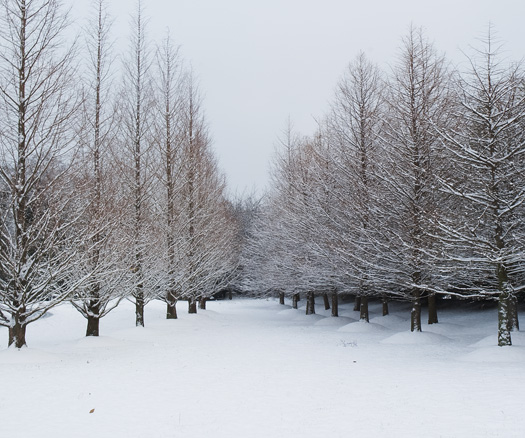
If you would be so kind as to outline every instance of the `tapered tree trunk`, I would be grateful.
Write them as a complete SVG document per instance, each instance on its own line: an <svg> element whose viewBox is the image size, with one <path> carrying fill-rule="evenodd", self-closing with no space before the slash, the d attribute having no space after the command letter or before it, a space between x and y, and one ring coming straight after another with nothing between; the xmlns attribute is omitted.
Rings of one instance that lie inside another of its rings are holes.
<svg viewBox="0 0 525 438"><path fill-rule="evenodd" d="M167 304L167 311L166 318L169 319L178 319L176 306L177 300L171 292L168 297Z"/></svg>
<svg viewBox="0 0 525 438"><path fill-rule="evenodd" d="M389 314L389 311L388 300L386 296L386 295L383 294L382 298L382 302L383 316L385 316Z"/></svg>
<svg viewBox="0 0 525 438"><path fill-rule="evenodd" d="M292 295L292 307L293 309L297 309L298 307L298 303L300 299L300 295L297 293Z"/></svg>
<svg viewBox="0 0 525 438"><path fill-rule="evenodd" d="M285 303L285 296L284 292L279 292L279 303L282 305L286 304Z"/></svg>
<svg viewBox="0 0 525 438"><path fill-rule="evenodd" d="M356 311L360 311L361 305L361 298L360 296L356 296L355 298L354 309L352 310Z"/></svg>
<svg viewBox="0 0 525 438"><path fill-rule="evenodd" d="M430 293L428 297L428 324L437 324L438 322L437 307L436 296L434 293Z"/></svg>
<svg viewBox="0 0 525 438"><path fill-rule="evenodd" d="M15 325L9 328L9 335L8 346L14 345L17 349L26 346L26 338L25 340L26 332L26 325L23 325L19 322L15 322Z"/></svg>
<svg viewBox="0 0 525 438"><path fill-rule="evenodd" d="M135 303L136 323L136 327L140 326L144 327L144 296L143 292L139 292L135 298Z"/></svg>
<svg viewBox="0 0 525 438"><path fill-rule="evenodd" d="M511 294L508 303L508 316L509 314L508 323L508 328L510 332L515 331L519 331L518 307L518 302L516 294Z"/></svg>
<svg viewBox="0 0 525 438"><path fill-rule="evenodd" d="M199 303L199 308L203 310L206 310L206 303L208 299L209 298L203 297L201 297Z"/></svg>
<svg viewBox="0 0 525 438"><path fill-rule="evenodd" d="M324 302L325 310L329 310L330 308L330 304L328 295L325 291L325 293L323 293L323 298Z"/></svg>
<svg viewBox="0 0 525 438"><path fill-rule="evenodd" d="M362 296L360 302L361 300L360 307L360 320L364 321L369 322L369 314L368 297L366 296Z"/></svg>
<svg viewBox="0 0 525 438"><path fill-rule="evenodd" d="M338 317L338 302L339 302L338 298L338 294L335 290L332 294L332 309L331 316L334 317Z"/></svg>
<svg viewBox="0 0 525 438"><path fill-rule="evenodd" d="M411 314L411 330L412 332L416 331L420 332L422 331L421 324L421 309L420 290L414 290L413 295L413 304Z"/></svg>
<svg viewBox="0 0 525 438"><path fill-rule="evenodd" d="M313 292L309 292L308 291L307 296L306 315L310 315L315 314L315 295Z"/></svg>
<svg viewBox="0 0 525 438"><path fill-rule="evenodd" d="M188 299L188 313L191 314L196 314L197 312L197 303L196 299L192 297L193 298Z"/></svg>
<svg viewBox="0 0 525 438"><path fill-rule="evenodd" d="M88 316L87 321L87 325L86 336L99 336L99 326L100 318L97 316Z"/></svg>

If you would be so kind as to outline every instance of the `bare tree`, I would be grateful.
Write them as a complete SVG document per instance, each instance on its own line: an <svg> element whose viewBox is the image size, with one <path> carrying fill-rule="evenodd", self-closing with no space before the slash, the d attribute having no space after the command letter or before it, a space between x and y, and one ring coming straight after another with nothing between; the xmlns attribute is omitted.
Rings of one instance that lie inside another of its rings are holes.
<svg viewBox="0 0 525 438"><path fill-rule="evenodd" d="M26 344L25 334L27 325L44 315L48 310L68 297L86 278L72 279L73 261L77 258L82 236L71 231L84 207L73 195L75 188L69 175L70 163L74 157L74 138L71 123L79 106L74 87L75 67L74 50L64 42L64 33L68 26L68 18L57 0L3 0L0 31L0 133L0 175L5 205L0 226L0 324L9 327L9 343L19 348Z"/></svg>

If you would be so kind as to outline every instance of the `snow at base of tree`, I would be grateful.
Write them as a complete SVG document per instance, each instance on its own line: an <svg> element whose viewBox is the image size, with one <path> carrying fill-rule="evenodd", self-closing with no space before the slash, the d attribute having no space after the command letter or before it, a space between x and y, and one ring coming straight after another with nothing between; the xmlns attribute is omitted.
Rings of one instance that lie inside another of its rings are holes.
<svg viewBox="0 0 525 438"><path fill-rule="evenodd" d="M135 327L132 303L124 302L101 321L104 337L84 337L83 317L67 302L53 309L51 315L28 326L31 347L0 349L0 374L3 378L0 396L1 434L6 437L37 436L41 438L81 437L251 437L408 437L520 437L525 429L523 367L525 360L525 333L513 332L513 347L495 347L496 308L481 310L464 303L461 311L441 309L439 325L423 326L423 333L409 333L409 303L390 303L390 315L383 318L381 302L370 302L370 324L360 323L351 303L340 303L339 310L342 325L334 324L329 310L325 311L319 299L315 315L305 317L305 299L296 311L273 300L242 299L230 301L210 301L206 310L192 316L184 311L186 302L180 302L179 320L165 320L165 304L155 300L146 307L147 328ZM6 328L0 328L0 336L6 337Z"/></svg>

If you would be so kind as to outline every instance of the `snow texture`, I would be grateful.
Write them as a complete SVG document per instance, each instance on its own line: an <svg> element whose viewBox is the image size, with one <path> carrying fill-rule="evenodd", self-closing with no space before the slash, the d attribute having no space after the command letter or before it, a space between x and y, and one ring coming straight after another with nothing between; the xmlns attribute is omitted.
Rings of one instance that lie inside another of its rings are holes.
<svg viewBox="0 0 525 438"><path fill-rule="evenodd" d="M2 384L0 395L0 430L3 437L77 438L88 437L178 437L250 438L331 437L522 437L525 429L523 364L525 360L525 338L522 333L512 333L515 346L496 347L496 310L442 310L439 325L423 326L423 333L409 333L406 304L392 303L384 324L380 304L370 303L371 323L342 321L347 330L342 332L335 319L317 303L317 316L302 316L305 309L285 310L274 300L209 301L207 310L195 315L185 314L186 302L179 303L179 320L165 320L165 304L153 300L146 308L146 328L134 327L133 303L125 302L101 321L101 338L84 338L85 320L68 303L53 309L53 315L28 326L28 349L0 349L0 373ZM353 304L341 304L340 311L351 316ZM6 328L1 328L0 335L7 342Z"/></svg>

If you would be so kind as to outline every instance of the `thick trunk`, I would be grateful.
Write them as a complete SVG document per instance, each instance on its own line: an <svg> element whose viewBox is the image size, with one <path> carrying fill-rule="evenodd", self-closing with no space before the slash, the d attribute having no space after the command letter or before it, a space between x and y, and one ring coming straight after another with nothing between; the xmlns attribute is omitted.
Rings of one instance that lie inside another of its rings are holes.
<svg viewBox="0 0 525 438"><path fill-rule="evenodd" d="M508 301L508 328L510 332L515 331L519 331L518 307L518 302L516 294L511 294Z"/></svg>
<svg viewBox="0 0 525 438"><path fill-rule="evenodd" d="M384 296L383 294L382 298L382 302L383 316L385 316L389 314L389 311L388 300L385 294Z"/></svg>
<svg viewBox="0 0 525 438"><path fill-rule="evenodd" d="M327 293L323 293L323 298L324 302L325 310L329 310L330 308L330 304L329 300L328 295Z"/></svg>
<svg viewBox="0 0 525 438"><path fill-rule="evenodd" d="M88 316L87 321L87 325L86 336L99 336L99 326L100 318L97 314L97 316Z"/></svg>
<svg viewBox="0 0 525 438"><path fill-rule="evenodd" d="M500 293L498 304L498 346L508 346L512 345L511 338L511 334L509 328L509 295L508 291L504 290L504 291Z"/></svg>
<svg viewBox="0 0 525 438"><path fill-rule="evenodd" d="M438 322L437 307L436 299L436 295L434 293L430 293L428 297L428 324L437 324Z"/></svg>
<svg viewBox="0 0 525 438"><path fill-rule="evenodd" d="M366 296L362 296L360 302L361 300L360 307L360 320L364 321L369 322L369 314L368 297Z"/></svg>
<svg viewBox="0 0 525 438"><path fill-rule="evenodd" d="M192 298L188 299L188 313L191 314L196 314L197 312L197 302L195 298Z"/></svg>
<svg viewBox="0 0 525 438"><path fill-rule="evenodd" d="M26 332L26 325L19 324L21 323L16 321L15 325L9 328L9 337L8 346L14 345L17 349L26 346L26 342L25 338Z"/></svg>
<svg viewBox="0 0 525 438"><path fill-rule="evenodd" d="M286 304L285 303L285 296L284 292L279 292L279 303L282 305Z"/></svg>
<svg viewBox="0 0 525 438"><path fill-rule="evenodd" d="M292 307L293 309L297 309L298 307L298 303L300 299L300 295L296 293L297 294L293 294L292 301Z"/></svg>
<svg viewBox="0 0 525 438"><path fill-rule="evenodd" d="M411 330L412 332L416 331L420 332L422 331L421 324L421 308L420 291L416 289L413 294L413 305L411 313Z"/></svg>
<svg viewBox="0 0 525 438"><path fill-rule="evenodd" d="M308 292L307 296L306 315L310 315L315 314L315 294L312 292Z"/></svg>
<svg viewBox="0 0 525 438"><path fill-rule="evenodd" d="M177 301L175 298L172 302L170 299L167 303L167 310L166 319L178 319L176 305Z"/></svg>
<svg viewBox="0 0 525 438"><path fill-rule="evenodd" d="M136 325L137 327L141 326L144 327L144 297L143 293L139 293L135 298L135 305L136 321Z"/></svg>
<svg viewBox="0 0 525 438"><path fill-rule="evenodd" d="M361 298L360 296L356 296L355 298L354 311L360 311L361 305Z"/></svg>
<svg viewBox="0 0 525 438"><path fill-rule="evenodd" d="M331 316L334 317L338 317L338 301L339 303L338 297L338 293L334 291L332 294L332 309Z"/></svg>
<svg viewBox="0 0 525 438"><path fill-rule="evenodd" d="M201 297L199 303L199 308L203 310L206 310L206 306L207 298L205 297Z"/></svg>

